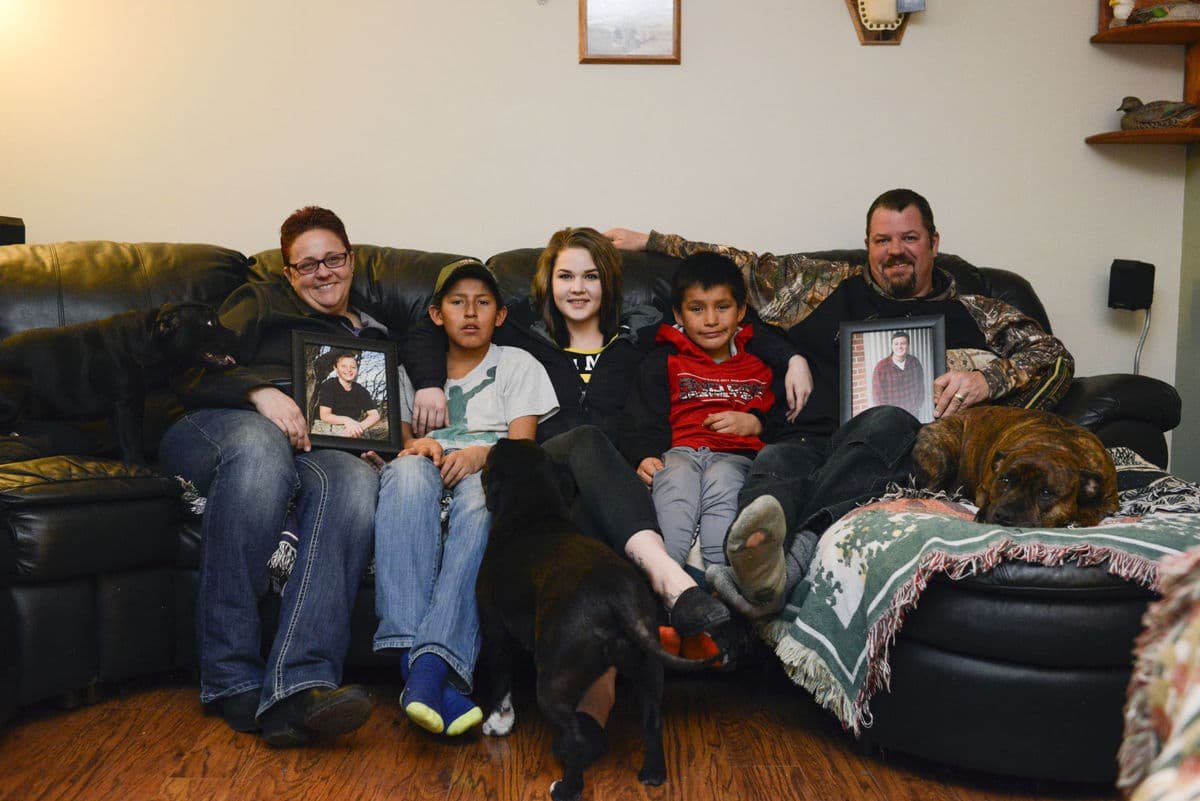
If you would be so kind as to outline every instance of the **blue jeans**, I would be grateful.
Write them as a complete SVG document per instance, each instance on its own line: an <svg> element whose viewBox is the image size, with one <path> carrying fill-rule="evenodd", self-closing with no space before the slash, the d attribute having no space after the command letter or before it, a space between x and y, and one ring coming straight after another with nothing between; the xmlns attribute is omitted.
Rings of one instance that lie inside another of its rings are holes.
<svg viewBox="0 0 1200 801"><path fill-rule="evenodd" d="M479 620L475 597L475 583L487 541L490 523L479 471L463 479L451 490L444 489L439 469L426 456L400 456L383 469L375 524L376 610L379 621L373 644L375 650L408 648L410 663L423 653L433 653L444 659L457 676L461 687L469 692L480 645ZM447 533L443 542L440 513L443 494L450 497Z"/></svg>
<svg viewBox="0 0 1200 801"><path fill-rule="evenodd" d="M329 450L295 453L279 427L253 410L209 409L191 412L169 427L158 451L163 472L188 479L207 500L202 522L197 630L203 703L261 688L259 714L287 696L312 687L338 687L348 646L351 609L370 554L378 480L372 467L349 453ZM257 605L269 590L268 559L277 546L288 506L294 498L299 525L296 561L282 598L279 623L267 660L261 657L261 622Z"/></svg>
<svg viewBox="0 0 1200 801"><path fill-rule="evenodd" d="M738 511L738 495L751 464L751 458L741 454L712 451L708 448L674 447L663 455L664 468L654 476L652 495L667 552L680 565L686 562L694 539L698 537L704 565L725 565L724 544L727 532Z"/></svg>

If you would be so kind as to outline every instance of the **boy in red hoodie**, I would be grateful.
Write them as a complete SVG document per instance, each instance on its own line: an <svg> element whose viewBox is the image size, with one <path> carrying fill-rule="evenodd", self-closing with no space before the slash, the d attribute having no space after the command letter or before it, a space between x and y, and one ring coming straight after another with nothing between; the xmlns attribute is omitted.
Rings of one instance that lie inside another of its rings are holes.
<svg viewBox="0 0 1200 801"><path fill-rule="evenodd" d="M658 348L645 359L625 407L620 442L622 452L652 491L659 524L669 554L682 565L698 535L704 565L725 564L724 537L738 510L737 497L755 453L762 448L767 414L774 402L771 368L744 348L753 335L752 326L741 324L746 312L746 286L740 270L729 258L715 253L699 253L683 260L672 279L672 303L676 325L662 324L657 335Z"/></svg>

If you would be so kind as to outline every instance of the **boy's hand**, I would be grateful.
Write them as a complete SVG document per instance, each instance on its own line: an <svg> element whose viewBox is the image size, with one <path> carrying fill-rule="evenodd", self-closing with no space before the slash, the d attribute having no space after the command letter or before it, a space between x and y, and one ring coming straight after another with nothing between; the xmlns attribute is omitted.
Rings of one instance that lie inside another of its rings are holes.
<svg viewBox="0 0 1200 801"><path fill-rule="evenodd" d="M788 411L786 415L787 422L793 422L803 408L813 389L813 381L811 371L807 360L798 354L790 358L784 380Z"/></svg>
<svg viewBox="0 0 1200 801"><path fill-rule="evenodd" d="M377 471L381 471L384 467L386 463L384 459L375 451L368 451L360 454L360 458L370 464Z"/></svg>
<svg viewBox="0 0 1200 801"><path fill-rule="evenodd" d="M420 438L411 441L407 447L400 452L399 456L414 455L430 458L435 466L440 468L443 461L443 449L441 445L438 441L431 438Z"/></svg>
<svg viewBox="0 0 1200 801"><path fill-rule="evenodd" d="M441 473L443 484L446 488L452 488L468 476L481 470L486 460L490 447L483 445L474 445L455 451L445 456L441 461Z"/></svg>
<svg viewBox="0 0 1200 801"><path fill-rule="evenodd" d="M413 398L412 423L413 432L418 436L423 436L431 431L444 427L448 424L448 409L446 397L443 389L439 387L428 387L416 391Z"/></svg>
<svg viewBox="0 0 1200 801"><path fill-rule="evenodd" d="M727 411L711 414L704 420L703 425L718 433L747 437L760 435L764 429L760 419L750 413Z"/></svg>
<svg viewBox="0 0 1200 801"><path fill-rule="evenodd" d="M664 468L664 463L659 457L645 457L639 464L637 470L638 477L650 488L653 484L653 476Z"/></svg>
<svg viewBox="0 0 1200 801"><path fill-rule="evenodd" d="M623 228L613 228L604 232L604 236L610 239L615 247L621 250L638 251L645 250L648 243L648 234Z"/></svg>

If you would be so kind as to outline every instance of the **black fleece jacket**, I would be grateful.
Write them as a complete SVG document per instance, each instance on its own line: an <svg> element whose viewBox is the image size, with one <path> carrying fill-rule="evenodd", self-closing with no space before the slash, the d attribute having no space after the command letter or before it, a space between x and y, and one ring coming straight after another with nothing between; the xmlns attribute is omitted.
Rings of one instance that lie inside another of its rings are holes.
<svg viewBox="0 0 1200 801"><path fill-rule="evenodd" d="M356 335L345 318L321 313L304 303L284 278L269 282L252 282L242 285L228 297L219 310L220 322L238 334L237 367L226 370L204 368L187 371L174 383L174 389L185 409L208 408L230 408L253 409L247 398L250 390L264 386L275 386L290 394L292 375L292 331L308 331L333 336L350 337ZM384 334L376 329L364 329L360 334L365 338L382 338ZM363 308L352 295L350 305L356 309ZM394 328L389 333L394 337L398 332Z"/></svg>

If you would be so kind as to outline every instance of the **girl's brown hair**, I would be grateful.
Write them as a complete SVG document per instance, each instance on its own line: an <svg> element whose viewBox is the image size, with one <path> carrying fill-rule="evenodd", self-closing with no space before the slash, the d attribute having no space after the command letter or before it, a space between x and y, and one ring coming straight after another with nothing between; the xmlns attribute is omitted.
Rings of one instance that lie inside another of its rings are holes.
<svg viewBox="0 0 1200 801"><path fill-rule="evenodd" d="M601 286L601 297L599 327L606 342L619 332L623 286L623 267L621 255L609 239L591 227L563 228L554 233L539 257L531 286L531 296L535 309L546 324L554 340L562 347L569 345L569 336L564 319L554 303L551 288L554 268L559 254L566 249L581 248L588 251L597 269Z"/></svg>

